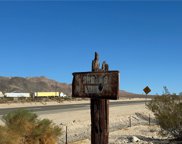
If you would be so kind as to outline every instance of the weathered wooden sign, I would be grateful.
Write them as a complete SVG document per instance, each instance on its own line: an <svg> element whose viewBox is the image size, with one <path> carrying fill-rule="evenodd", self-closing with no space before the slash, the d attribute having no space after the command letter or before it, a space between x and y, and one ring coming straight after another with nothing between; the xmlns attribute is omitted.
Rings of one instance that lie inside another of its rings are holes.
<svg viewBox="0 0 182 144"><path fill-rule="evenodd" d="M93 61L92 59L92 72L83 72L73 73L72 90L72 96L74 97L87 98L91 98L90 113L91 111L91 144L108 144L109 132L109 99L118 99L119 95L119 71L109 71L109 65L104 61L101 68L100 67L99 61L99 57L98 53L95 52L95 57Z"/></svg>
<svg viewBox="0 0 182 144"><path fill-rule="evenodd" d="M92 98L111 99L118 99L119 95L119 71L108 71L106 72L100 71L96 72L87 72L73 73L74 79L73 77L72 90L72 95L73 97L88 98Z"/></svg>
<svg viewBox="0 0 182 144"><path fill-rule="evenodd" d="M142 90L147 94L152 91L151 90L148 86L147 86Z"/></svg>

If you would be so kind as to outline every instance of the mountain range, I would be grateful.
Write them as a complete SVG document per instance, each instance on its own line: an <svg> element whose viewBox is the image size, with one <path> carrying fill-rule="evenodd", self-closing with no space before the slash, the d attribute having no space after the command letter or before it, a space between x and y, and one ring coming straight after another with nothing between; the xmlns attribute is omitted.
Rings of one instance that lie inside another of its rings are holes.
<svg viewBox="0 0 182 144"><path fill-rule="evenodd" d="M4 92L27 92L48 91L59 91L64 93L69 96L71 96L72 90L72 85L70 84L63 83L50 79L47 78L43 76L39 77L2 77L1 75L0 80L0 91ZM139 96L139 95L122 90L120 92L120 96L127 97L132 97Z"/></svg>

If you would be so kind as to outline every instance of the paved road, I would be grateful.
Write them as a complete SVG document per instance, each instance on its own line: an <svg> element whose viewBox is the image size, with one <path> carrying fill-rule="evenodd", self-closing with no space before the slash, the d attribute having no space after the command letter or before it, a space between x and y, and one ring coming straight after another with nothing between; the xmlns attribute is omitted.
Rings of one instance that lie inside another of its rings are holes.
<svg viewBox="0 0 182 144"><path fill-rule="evenodd" d="M90 103L83 103L81 104L75 104L59 105L43 106L27 107L22 108L25 109L38 113L37 114L59 113L62 112L72 111L81 110L85 110L90 108ZM146 102L144 101L117 101L113 102L110 102L110 107L122 106L126 105L143 104ZM6 114L11 111L18 109L21 109L19 108L6 108L4 109L0 108L0 115L2 115Z"/></svg>

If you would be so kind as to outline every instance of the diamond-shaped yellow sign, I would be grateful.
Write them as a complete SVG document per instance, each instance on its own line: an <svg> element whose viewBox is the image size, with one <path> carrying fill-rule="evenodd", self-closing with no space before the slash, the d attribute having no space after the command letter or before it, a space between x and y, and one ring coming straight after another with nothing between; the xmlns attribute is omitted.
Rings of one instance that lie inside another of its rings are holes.
<svg viewBox="0 0 182 144"><path fill-rule="evenodd" d="M152 91L151 90L148 86L147 86L142 90L147 94Z"/></svg>

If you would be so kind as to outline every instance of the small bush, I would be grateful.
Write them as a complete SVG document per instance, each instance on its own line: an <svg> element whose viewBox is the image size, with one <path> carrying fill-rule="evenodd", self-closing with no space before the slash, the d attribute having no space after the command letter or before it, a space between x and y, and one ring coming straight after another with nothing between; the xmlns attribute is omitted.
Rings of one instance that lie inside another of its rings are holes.
<svg viewBox="0 0 182 144"><path fill-rule="evenodd" d="M178 96L174 96L166 95L164 96L158 96L154 98L149 102L146 104L149 109L153 112L161 128L161 134L162 134L166 135L171 136L177 139L182 139L182 102L181 104L180 99Z"/></svg>
<svg viewBox="0 0 182 144"><path fill-rule="evenodd" d="M61 134L61 129L50 121L51 120L46 119L40 120L38 119L36 114L26 110L17 110L12 112L11 112L6 115L3 116L3 120L5 124L5 126L0 126L0 144L56 144L58 140L58 138Z"/></svg>

